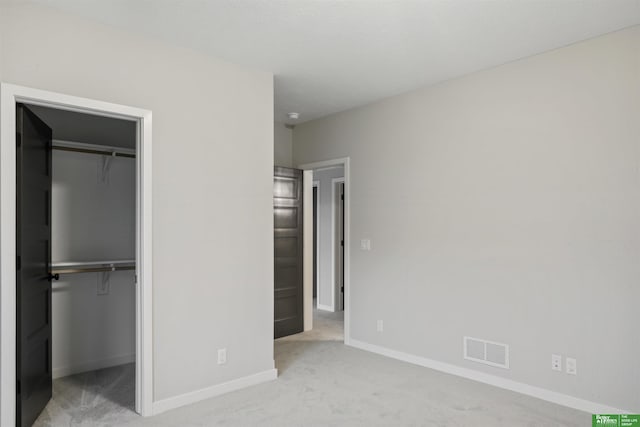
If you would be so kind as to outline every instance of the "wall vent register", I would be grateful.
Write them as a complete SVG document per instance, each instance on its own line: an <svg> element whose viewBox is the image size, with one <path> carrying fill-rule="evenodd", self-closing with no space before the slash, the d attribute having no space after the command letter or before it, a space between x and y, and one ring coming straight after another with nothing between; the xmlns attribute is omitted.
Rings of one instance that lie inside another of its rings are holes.
<svg viewBox="0 0 640 427"><path fill-rule="evenodd" d="M475 338L465 336L463 339L463 358L469 360L488 365L505 369L509 369L509 346L506 344Z"/></svg>

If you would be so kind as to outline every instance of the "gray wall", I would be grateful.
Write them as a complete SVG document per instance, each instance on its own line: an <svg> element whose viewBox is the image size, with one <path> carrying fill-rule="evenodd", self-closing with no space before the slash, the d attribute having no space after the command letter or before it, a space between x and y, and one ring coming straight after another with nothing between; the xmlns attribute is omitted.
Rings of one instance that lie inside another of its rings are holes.
<svg viewBox="0 0 640 427"><path fill-rule="evenodd" d="M294 132L294 160L297 164L348 156L351 160L351 338L391 349L457 365L623 409L640 412L640 335L638 331L638 302L640 298L640 182L638 178L640 155L640 27L618 32L297 126ZM461 359L463 334L511 345L511 370L493 368ZM550 360L552 352L577 358L578 376L551 371ZM372 238L372 251L360 251L358 241L363 238ZM384 319L384 333L376 332L376 320Z"/></svg>
<svg viewBox="0 0 640 427"><path fill-rule="evenodd" d="M318 286L318 294L317 303L323 306L322 309L327 309L332 306L331 295L331 288L335 286L332 277L332 262L331 258L332 234L331 236L333 211L331 183L332 178L344 177L344 167L337 167L313 172L313 180L319 182L318 213L319 261L317 266L319 279ZM339 294L335 291L335 300ZM333 306L337 309L337 305Z"/></svg>
<svg viewBox="0 0 640 427"><path fill-rule="evenodd" d="M217 60L190 50L184 50L42 7L20 3L0 6L0 79L5 82L153 110L153 260L154 402L273 369L273 214L272 210L273 142L273 75L267 72L255 71ZM227 365L215 364L217 349L225 347L228 351Z"/></svg>
<svg viewBox="0 0 640 427"><path fill-rule="evenodd" d="M278 122L274 122L274 166L292 167L292 130L285 127L284 123Z"/></svg>
<svg viewBox="0 0 640 427"><path fill-rule="evenodd" d="M104 182L98 177L101 170L101 156L61 151L53 151L52 226L52 261L89 261L135 259L135 160L120 157L112 158L108 179ZM135 283L133 271L110 272L109 295L97 295L97 282L101 277L101 273L90 273L62 275L61 280L53 282L52 302L53 336L52 360L54 376L64 375L126 362L133 362L135 354Z"/></svg>

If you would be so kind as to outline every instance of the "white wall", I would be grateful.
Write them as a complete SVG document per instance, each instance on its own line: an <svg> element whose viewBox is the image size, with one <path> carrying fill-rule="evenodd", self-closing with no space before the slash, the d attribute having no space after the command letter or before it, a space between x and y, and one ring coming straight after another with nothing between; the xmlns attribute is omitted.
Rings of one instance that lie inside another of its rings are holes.
<svg viewBox="0 0 640 427"><path fill-rule="evenodd" d="M53 154L52 223L52 261L89 261L135 259L135 189L136 182L135 159L118 157L112 158L108 179L103 182L99 177L101 167L101 156L55 150ZM53 282L52 303L52 361L54 377L56 377L126 362L133 362L135 354L135 280L133 271L109 272L109 295L97 295L97 284L101 277L101 273L88 273L61 275L60 280Z"/></svg>
<svg viewBox="0 0 640 427"><path fill-rule="evenodd" d="M333 267L331 245L332 247L332 224L333 210L331 182L333 178L344 177L344 167L337 167L313 172L313 180L319 182L318 201L318 233L319 245L318 249L319 257L317 266L318 272L318 292L317 303L319 308L327 310L334 310L338 308L332 301L331 296L332 289L335 285L332 272ZM334 300L337 300L337 292L334 291Z"/></svg>
<svg viewBox="0 0 640 427"><path fill-rule="evenodd" d="M272 208L273 144L273 79L270 73L255 71L213 59L195 52L172 47L110 27L60 13L44 7L24 4L2 5L0 11L0 79L5 82L148 109L153 112L153 258L154 402L273 369L273 215ZM215 363L218 348L228 348L228 361L224 366Z"/></svg>
<svg viewBox="0 0 640 427"><path fill-rule="evenodd" d="M286 127L284 123L278 122L274 122L274 166L292 167L292 130Z"/></svg>
<svg viewBox="0 0 640 427"><path fill-rule="evenodd" d="M354 243L351 253L351 335L353 339L487 373L623 409L640 412L640 335L638 331L638 302L640 298L640 169L640 27L622 31L297 126L294 132L294 160L296 164L349 156L351 160L351 239L372 238L372 251L364 252ZM506 371L462 360L463 334L510 344L512 369ZM552 352L577 358L578 376L551 371L549 362ZM376 333L376 320L384 319L384 333Z"/></svg>

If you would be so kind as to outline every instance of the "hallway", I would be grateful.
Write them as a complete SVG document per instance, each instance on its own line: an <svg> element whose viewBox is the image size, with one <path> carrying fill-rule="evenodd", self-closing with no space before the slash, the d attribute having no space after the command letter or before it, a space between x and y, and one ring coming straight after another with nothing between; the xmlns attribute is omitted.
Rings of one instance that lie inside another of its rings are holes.
<svg viewBox="0 0 640 427"><path fill-rule="evenodd" d="M317 309L315 300L314 299L313 330L277 339L275 343L290 341L344 341L344 311L332 312Z"/></svg>

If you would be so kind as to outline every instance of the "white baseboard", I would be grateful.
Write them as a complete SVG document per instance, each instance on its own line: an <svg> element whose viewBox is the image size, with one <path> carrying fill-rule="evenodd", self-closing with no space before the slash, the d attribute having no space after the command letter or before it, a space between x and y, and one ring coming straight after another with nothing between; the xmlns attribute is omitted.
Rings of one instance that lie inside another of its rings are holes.
<svg viewBox="0 0 640 427"><path fill-rule="evenodd" d="M240 378L227 382L177 396L154 402L153 407L153 416L169 410L194 403L217 396L261 383L273 380L277 378L277 370L275 368L252 375Z"/></svg>
<svg viewBox="0 0 640 427"><path fill-rule="evenodd" d="M629 414L635 412L623 410L560 393L478 371L398 351L356 340L350 339L348 345L363 350L424 367L472 380L533 397L557 404L593 414Z"/></svg>
<svg viewBox="0 0 640 427"><path fill-rule="evenodd" d="M327 305L319 304L317 304L317 309L320 310L332 312L334 311L332 307Z"/></svg>
<svg viewBox="0 0 640 427"><path fill-rule="evenodd" d="M124 364L133 363L135 362L135 354L129 354L127 355L119 356L86 362L55 368L52 369L52 378L54 379L85 372L101 369Z"/></svg>

